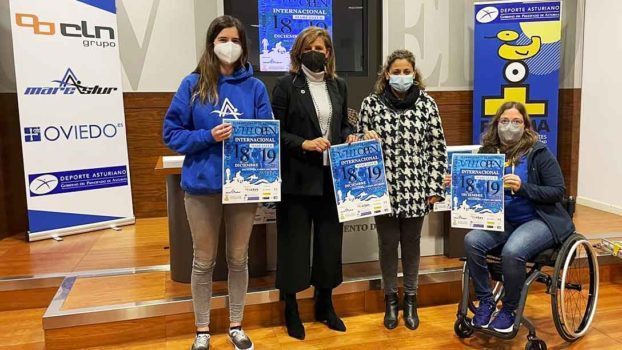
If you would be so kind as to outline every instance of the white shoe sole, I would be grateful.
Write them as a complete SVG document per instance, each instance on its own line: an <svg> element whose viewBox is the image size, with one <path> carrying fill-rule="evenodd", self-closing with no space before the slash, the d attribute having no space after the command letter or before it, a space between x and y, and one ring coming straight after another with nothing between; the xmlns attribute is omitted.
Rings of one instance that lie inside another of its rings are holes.
<svg viewBox="0 0 622 350"><path fill-rule="evenodd" d="M487 329L491 322L490 321L485 325L480 326L476 326L473 321L472 319L471 321L471 326L476 328L480 328Z"/></svg>
<svg viewBox="0 0 622 350"><path fill-rule="evenodd" d="M493 328L494 331L501 333L508 333L512 332L513 328L513 325L508 328L504 329Z"/></svg>
<svg viewBox="0 0 622 350"><path fill-rule="evenodd" d="M235 350L254 350L254 343L252 344L250 348L246 349L241 349L239 348L235 345L230 337L227 337L229 341L234 347Z"/></svg>

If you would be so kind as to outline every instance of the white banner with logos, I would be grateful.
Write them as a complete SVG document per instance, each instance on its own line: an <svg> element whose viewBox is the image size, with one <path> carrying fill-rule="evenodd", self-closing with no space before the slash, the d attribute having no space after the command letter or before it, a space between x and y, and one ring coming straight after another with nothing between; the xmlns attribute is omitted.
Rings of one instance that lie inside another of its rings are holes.
<svg viewBox="0 0 622 350"><path fill-rule="evenodd" d="M10 5L15 63L29 223L29 241L95 230L134 222L125 126L115 0L11 0Z"/></svg>

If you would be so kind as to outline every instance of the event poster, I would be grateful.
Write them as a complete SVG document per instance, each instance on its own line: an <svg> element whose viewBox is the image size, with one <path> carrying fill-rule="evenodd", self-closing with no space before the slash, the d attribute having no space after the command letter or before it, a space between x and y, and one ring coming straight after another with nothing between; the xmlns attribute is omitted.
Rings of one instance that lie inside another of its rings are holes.
<svg viewBox="0 0 622 350"><path fill-rule="evenodd" d="M317 26L326 29L332 35L332 0L297 1L285 0L258 0L260 71L288 71L290 64L290 52L297 36L301 31L310 26Z"/></svg>
<svg viewBox="0 0 622 350"><path fill-rule="evenodd" d="M561 61L561 1L528 1L476 2L474 12L474 65L473 142L479 144L482 133L501 105L508 101L517 101L524 104L533 122L533 128L538 132L540 140L547 145L553 154L557 154L559 74Z"/></svg>
<svg viewBox="0 0 622 350"><path fill-rule="evenodd" d="M233 128L232 136L223 142L223 181L222 200L223 204L265 202L278 202L281 198L280 157L280 125L278 120L238 119L224 119L223 122L231 124Z"/></svg>
<svg viewBox="0 0 622 350"><path fill-rule="evenodd" d="M453 154L460 153L475 153L479 150L480 146L478 145L466 145L464 146L447 146L447 174L451 175L452 158ZM446 186L445 191L444 200L440 202L435 203L433 207L433 211L451 211L451 190L450 186Z"/></svg>
<svg viewBox="0 0 622 350"><path fill-rule="evenodd" d="M381 145L379 140L369 140L334 146L329 149L331 169L339 219L342 222L368 217L392 213Z"/></svg>
<svg viewBox="0 0 622 350"><path fill-rule="evenodd" d="M457 228L490 230L495 231L504 231L504 193L503 182L505 154L466 154L458 153L452 155L452 178L451 193L452 197L451 226Z"/></svg>
<svg viewBox="0 0 622 350"><path fill-rule="evenodd" d="M265 202L263 203L259 203L257 208L255 217L254 221L254 225L267 224L272 224L276 223L276 203L272 202Z"/></svg>

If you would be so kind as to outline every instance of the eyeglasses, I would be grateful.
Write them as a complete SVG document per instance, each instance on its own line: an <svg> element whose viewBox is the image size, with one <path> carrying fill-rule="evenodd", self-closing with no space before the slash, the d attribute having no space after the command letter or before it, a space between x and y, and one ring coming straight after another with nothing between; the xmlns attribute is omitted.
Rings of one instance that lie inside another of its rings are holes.
<svg viewBox="0 0 622 350"><path fill-rule="evenodd" d="M522 120L518 119L511 120L511 121L507 119L502 119L498 122L501 124L505 126L506 126L511 123L512 123L513 126L520 126L524 124L524 123Z"/></svg>

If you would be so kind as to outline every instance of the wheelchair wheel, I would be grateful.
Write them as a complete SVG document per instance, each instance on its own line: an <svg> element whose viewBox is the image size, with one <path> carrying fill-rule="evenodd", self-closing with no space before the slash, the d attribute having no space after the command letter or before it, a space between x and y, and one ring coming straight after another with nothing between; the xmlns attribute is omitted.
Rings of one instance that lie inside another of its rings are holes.
<svg viewBox="0 0 622 350"><path fill-rule="evenodd" d="M597 257L591 245L584 236L575 233L566 240L561 248L557 258L552 279L551 294L553 320L559 335L568 342L572 342L582 337L588 330L595 314L598 299L599 281L599 274Z"/></svg>
<svg viewBox="0 0 622 350"><path fill-rule="evenodd" d="M460 338L466 338L470 337L473 333L475 331L466 325L466 319L462 318L460 318L455 321L454 326L454 331L456 335Z"/></svg>
<svg viewBox="0 0 622 350"><path fill-rule="evenodd" d="M544 341L539 339L534 339L536 340L530 340L526 343L525 350L547 350L547 346L545 342Z"/></svg>
<svg viewBox="0 0 622 350"><path fill-rule="evenodd" d="M504 294L504 290L503 283L499 281L491 280L491 288L495 303L498 303L501 298L502 298ZM472 282L473 281L469 281L469 290L468 309L473 313L475 313L477 308L477 300L475 296L474 288ZM465 278L464 267L462 277ZM461 284L462 287L465 284ZM465 264L466 267L466 261Z"/></svg>

